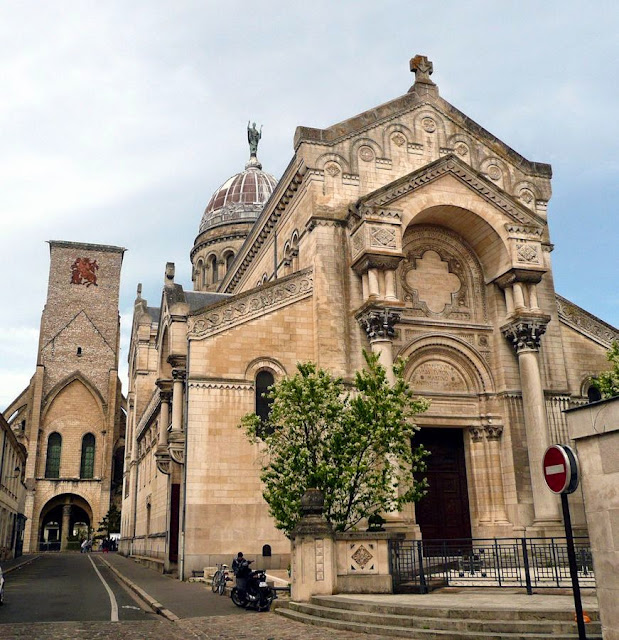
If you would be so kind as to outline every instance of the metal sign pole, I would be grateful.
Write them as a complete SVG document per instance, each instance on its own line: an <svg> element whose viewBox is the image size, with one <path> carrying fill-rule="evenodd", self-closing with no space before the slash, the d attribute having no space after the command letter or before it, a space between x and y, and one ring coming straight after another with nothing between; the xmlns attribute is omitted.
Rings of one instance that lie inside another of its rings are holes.
<svg viewBox="0 0 619 640"><path fill-rule="evenodd" d="M566 537L568 558L575 605L576 619L578 630L578 636L579 640L586 640L586 635L578 577L573 536L567 493L561 493L561 500Z"/></svg>

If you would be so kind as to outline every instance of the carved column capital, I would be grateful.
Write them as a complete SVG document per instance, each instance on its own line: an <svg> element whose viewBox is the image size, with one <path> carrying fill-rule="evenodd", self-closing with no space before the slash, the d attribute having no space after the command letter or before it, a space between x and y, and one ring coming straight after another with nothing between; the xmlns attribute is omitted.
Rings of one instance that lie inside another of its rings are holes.
<svg viewBox="0 0 619 640"><path fill-rule="evenodd" d="M476 443L482 441L483 433L483 429L478 426L470 426L468 429L470 438L472 442Z"/></svg>
<svg viewBox="0 0 619 640"><path fill-rule="evenodd" d="M394 337L395 332L394 328L396 323L400 320L401 315L388 307L383 309L375 309L367 310L357 318L361 326L365 331L370 341L380 339L390 339Z"/></svg>
<svg viewBox="0 0 619 640"><path fill-rule="evenodd" d="M501 438L503 431L503 425L488 424L484 426L485 435L488 440L498 440Z"/></svg>
<svg viewBox="0 0 619 640"><path fill-rule="evenodd" d="M537 315L517 316L501 328L501 331L505 337L513 346L517 355L524 351L538 351L540 346L541 337L545 332L550 316L543 314Z"/></svg>
<svg viewBox="0 0 619 640"><path fill-rule="evenodd" d="M181 368L176 368L172 370L172 375L173 379L175 382L180 381L184 381L186 377L186 370Z"/></svg>

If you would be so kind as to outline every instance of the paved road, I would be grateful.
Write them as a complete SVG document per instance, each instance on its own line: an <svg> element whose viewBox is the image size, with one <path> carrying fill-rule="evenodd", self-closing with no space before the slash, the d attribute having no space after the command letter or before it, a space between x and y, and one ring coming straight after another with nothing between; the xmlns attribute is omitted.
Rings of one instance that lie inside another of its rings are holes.
<svg viewBox="0 0 619 640"><path fill-rule="evenodd" d="M0 624L28 622L85 621L141 620L158 618L155 613L141 604L117 579L97 554L45 554L38 557L32 562L6 575L5 605L0 609ZM0 637L4 637L1 626Z"/></svg>

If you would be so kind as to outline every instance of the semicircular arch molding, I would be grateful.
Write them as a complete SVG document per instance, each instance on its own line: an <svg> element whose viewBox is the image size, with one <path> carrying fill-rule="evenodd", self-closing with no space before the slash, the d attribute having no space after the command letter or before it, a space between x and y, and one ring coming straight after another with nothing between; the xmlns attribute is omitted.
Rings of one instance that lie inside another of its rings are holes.
<svg viewBox="0 0 619 640"><path fill-rule="evenodd" d="M85 511L89 518L92 526L93 522L93 511L88 499L78 492L73 493L68 493L60 494L49 499L42 507L39 513L39 522L45 519L46 515L59 506L67 504L78 507Z"/></svg>
<svg viewBox="0 0 619 640"><path fill-rule="evenodd" d="M254 381L258 373L263 370L269 371L273 373L276 379L280 379L288 375L282 364L273 358L266 356L253 359L248 365L245 372L245 378L250 381Z"/></svg>
<svg viewBox="0 0 619 640"><path fill-rule="evenodd" d="M407 380L411 380L417 368L423 365L430 369L427 363L435 362L442 366L436 367L438 375L449 375L449 366L456 372L456 380L446 380L444 385L434 383L436 387L444 386L435 390L445 393L467 393L486 394L494 392L495 386L492 373L480 353L464 340L455 336L448 336L437 334L427 334L415 339L402 349L397 355L405 360L404 376ZM419 388L420 392L433 392L432 388L425 389ZM464 383L467 388L461 388Z"/></svg>
<svg viewBox="0 0 619 640"><path fill-rule="evenodd" d="M506 219L496 208L476 197L468 197L464 208L461 195L447 191L428 191L410 200L402 208L402 228L408 230L415 225L431 225L444 227L454 232L466 242L481 263L486 283L491 282L513 266L508 245L507 231L505 227Z"/></svg>

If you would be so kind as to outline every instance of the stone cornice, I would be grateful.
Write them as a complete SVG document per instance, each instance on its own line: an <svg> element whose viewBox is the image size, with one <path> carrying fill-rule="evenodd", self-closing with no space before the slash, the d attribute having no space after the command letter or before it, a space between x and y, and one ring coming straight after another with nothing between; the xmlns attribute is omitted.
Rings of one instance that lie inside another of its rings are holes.
<svg viewBox="0 0 619 640"><path fill-rule="evenodd" d="M231 299L225 300L211 307L207 311L194 315L190 314L188 324L188 337L195 339L202 339L218 333L313 295L313 272L311 268L240 294Z"/></svg>
<svg viewBox="0 0 619 640"><path fill-rule="evenodd" d="M388 208L394 202L408 194L447 175L451 175L474 190L484 199L502 211L515 223L531 229L545 227L546 223L543 219L523 206L515 202L511 196L452 154L449 154L361 198L357 203L357 211L362 210L366 207Z"/></svg>
<svg viewBox="0 0 619 640"><path fill-rule="evenodd" d="M559 320L571 328L595 341L608 349L614 340L619 340L619 330L603 321L556 293L556 298Z"/></svg>
<svg viewBox="0 0 619 640"><path fill-rule="evenodd" d="M158 387L154 391L146 407L142 413L137 424L135 441L136 442L142 438L144 432L150 425L154 417L160 406L160 395Z"/></svg>

